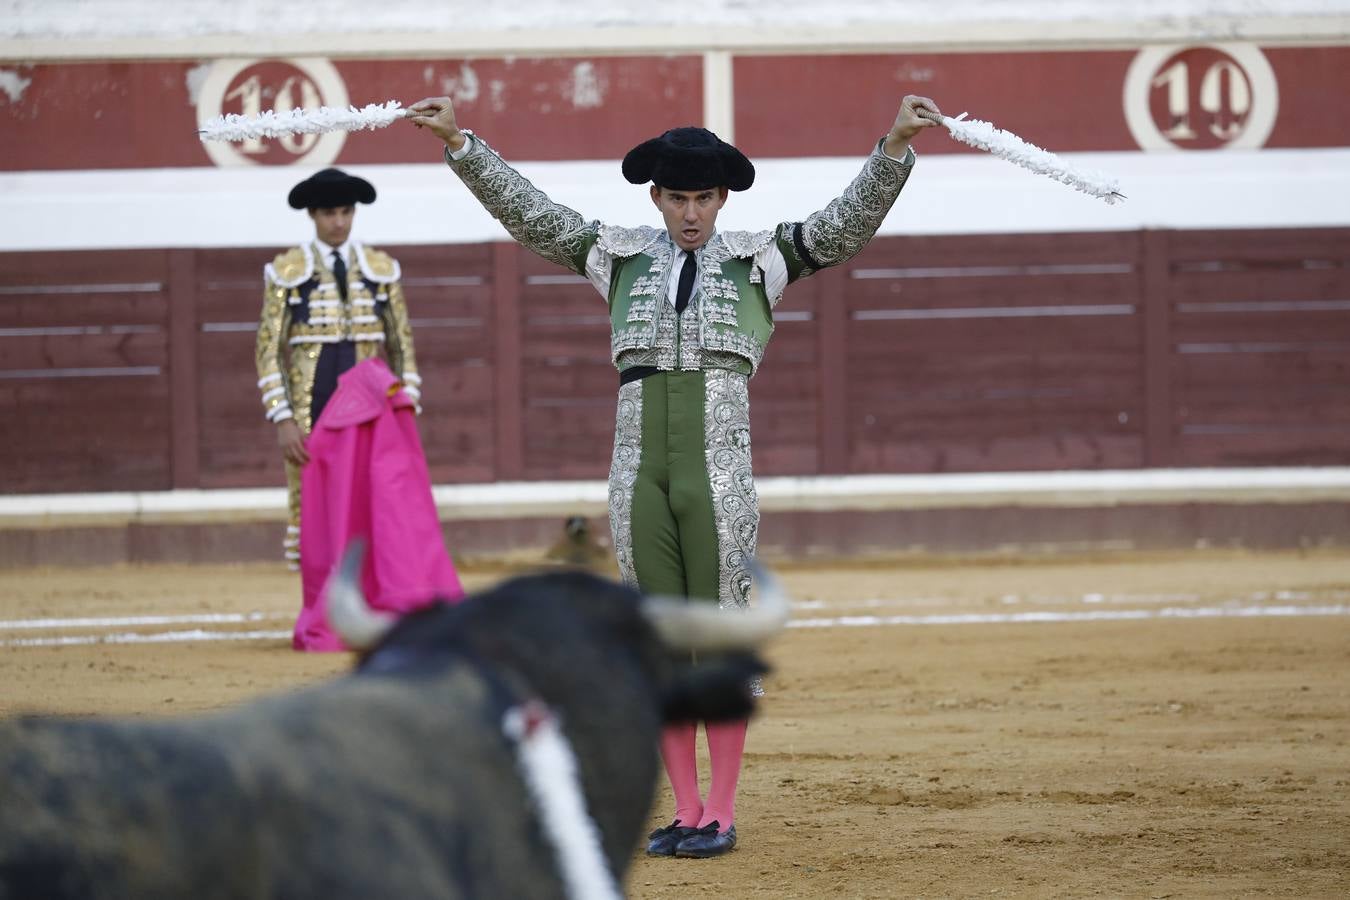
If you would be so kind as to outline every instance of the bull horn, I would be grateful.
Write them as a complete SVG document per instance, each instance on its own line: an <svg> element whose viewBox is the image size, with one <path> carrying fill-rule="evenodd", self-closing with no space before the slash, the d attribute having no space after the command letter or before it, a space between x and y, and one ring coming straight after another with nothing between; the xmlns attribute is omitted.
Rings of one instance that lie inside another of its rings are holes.
<svg viewBox="0 0 1350 900"><path fill-rule="evenodd" d="M338 566L330 577L325 587L328 621L347 647L354 650L365 650L374 646L396 624L397 618L387 613L371 609L367 603L360 585L360 576L366 542L355 538L348 546Z"/></svg>
<svg viewBox="0 0 1350 900"><path fill-rule="evenodd" d="M644 598L643 613L666 645L676 649L712 651L748 649L763 642L783 628L789 617L789 600L777 580L754 561L749 566L754 582L758 584L757 603L745 611L725 610L708 603L692 602L677 598L656 596Z"/></svg>

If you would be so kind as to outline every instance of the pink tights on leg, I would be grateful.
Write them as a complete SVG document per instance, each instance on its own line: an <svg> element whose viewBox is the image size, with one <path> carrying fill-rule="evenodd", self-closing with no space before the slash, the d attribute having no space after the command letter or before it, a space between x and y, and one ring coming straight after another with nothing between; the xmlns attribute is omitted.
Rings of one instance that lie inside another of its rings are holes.
<svg viewBox="0 0 1350 900"><path fill-rule="evenodd" d="M666 771L673 791L676 808L674 817L683 827L696 827L703 813L703 804L699 788L695 744L697 727L696 723L682 723L665 727L660 737L660 748Z"/></svg>
<svg viewBox="0 0 1350 900"><path fill-rule="evenodd" d="M708 798L698 823L699 827L705 827L714 821L718 822L719 833L724 832L734 823L735 809L735 799L746 737L748 720L712 724L705 724L711 764L711 782Z"/></svg>

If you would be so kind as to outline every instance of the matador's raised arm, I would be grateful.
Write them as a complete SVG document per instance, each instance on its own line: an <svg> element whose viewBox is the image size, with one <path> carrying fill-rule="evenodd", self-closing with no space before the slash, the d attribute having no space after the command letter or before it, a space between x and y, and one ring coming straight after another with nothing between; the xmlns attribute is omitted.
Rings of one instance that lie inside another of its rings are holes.
<svg viewBox="0 0 1350 900"><path fill-rule="evenodd" d="M480 138L457 127L452 101L446 97L426 99L408 108L416 114L409 119L420 127L426 127L444 141L446 160L489 213L493 215L520 244L543 257L580 274L584 273L587 253L595 241L599 226L598 222L588 222L575 210L555 202L504 161Z"/></svg>

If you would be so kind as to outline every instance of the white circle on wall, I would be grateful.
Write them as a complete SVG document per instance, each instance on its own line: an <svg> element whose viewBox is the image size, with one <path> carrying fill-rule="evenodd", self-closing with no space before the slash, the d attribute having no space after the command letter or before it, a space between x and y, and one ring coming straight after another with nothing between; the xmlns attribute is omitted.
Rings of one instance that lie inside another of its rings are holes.
<svg viewBox="0 0 1350 900"><path fill-rule="evenodd" d="M1151 46L1142 48L1129 65L1123 86L1123 109L1130 132L1141 149L1148 151L1171 151L1191 149L1164 133L1155 120L1151 110L1151 99L1156 79L1164 74L1160 69L1168 60L1188 50L1211 50L1230 57L1245 76L1250 95L1246 99L1250 106L1242 129L1236 136L1219 144L1215 149L1258 149L1263 146L1273 130L1279 107L1278 85L1273 68L1258 46L1247 43L1212 43L1208 44Z"/></svg>
<svg viewBox="0 0 1350 900"><path fill-rule="evenodd" d="M269 62L283 63L300 71L315 87L322 106L344 108L349 105L349 97L345 83L335 67L329 60L321 58L298 58L279 60L254 59L214 61L202 82L196 106L198 127L223 114L226 93L237 76L253 66ZM296 155L289 163L324 167L335 160L345 143L348 134L344 131L319 133L316 141L304 152ZM204 141L203 146L210 160L218 166L229 167L260 164L258 160L243 152L238 142Z"/></svg>

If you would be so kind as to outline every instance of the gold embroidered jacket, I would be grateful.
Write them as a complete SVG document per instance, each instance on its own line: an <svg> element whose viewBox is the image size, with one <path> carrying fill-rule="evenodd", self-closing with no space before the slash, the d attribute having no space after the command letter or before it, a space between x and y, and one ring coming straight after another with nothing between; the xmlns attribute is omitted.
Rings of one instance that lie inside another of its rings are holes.
<svg viewBox="0 0 1350 900"><path fill-rule="evenodd" d="M401 272L398 261L385 253L353 241L348 262L347 299L343 299L323 253L311 243L285 251L264 267L264 297L256 344L257 381L266 417L274 423L293 417L306 435L312 429L311 406L316 365L323 344L349 340L355 343L357 361L383 355L419 407L421 379L417 371L410 323L400 282Z"/></svg>

